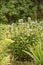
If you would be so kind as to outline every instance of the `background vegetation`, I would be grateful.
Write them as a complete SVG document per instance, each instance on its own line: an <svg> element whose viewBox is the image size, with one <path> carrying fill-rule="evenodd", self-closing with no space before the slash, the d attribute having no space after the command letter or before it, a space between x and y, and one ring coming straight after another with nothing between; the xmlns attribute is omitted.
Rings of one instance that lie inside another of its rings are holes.
<svg viewBox="0 0 43 65"><path fill-rule="evenodd" d="M0 0L0 65L43 65L43 0Z"/></svg>
<svg viewBox="0 0 43 65"><path fill-rule="evenodd" d="M27 20L27 17L30 17L34 20L38 19L36 20L42 20L43 18L43 0L0 0L0 22L5 22L6 24L6 22L10 23L11 22L15 22L19 19L24 18L22 19Z"/></svg>

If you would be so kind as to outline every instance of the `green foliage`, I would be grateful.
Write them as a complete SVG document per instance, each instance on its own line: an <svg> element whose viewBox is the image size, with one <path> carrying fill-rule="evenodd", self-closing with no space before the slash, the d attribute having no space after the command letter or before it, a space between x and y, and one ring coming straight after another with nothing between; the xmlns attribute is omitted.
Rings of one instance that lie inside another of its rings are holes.
<svg viewBox="0 0 43 65"><path fill-rule="evenodd" d="M21 19L18 21L18 23L14 23L10 25L6 25L6 24L0 24L0 65L8 65L9 62L12 63L10 62L10 58L7 59L7 55L9 57L10 56L10 52L12 57L14 57L16 60L27 60L28 59L29 60L29 59L32 60L32 58L35 59L35 61L38 61L40 63L42 62L43 65L43 59L41 58L41 54L40 54L40 45L42 50L41 51L43 51L43 27L42 24L40 22L39 23L37 21L35 22L31 20L30 18L28 18L28 22L25 22L24 24L23 20ZM24 49L27 52L28 51L29 54L32 56L32 58L29 55L23 52ZM42 54L43 55L43 52L41 52ZM6 61L4 62L4 60ZM29 46L29 49L28 46ZM11 44L11 43L13 43ZM34 48L36 48L34 49ZM34 51L34 50L36 50ZM42 60L40 61L40 60ZM12 40L13 40L13 41ZM30 45L30 46L29 45ZM30 53L31 52L31 53ZM12 55L13 55L13 56ZM43 57L43 56L42 56ZM34 58L35 57L35 58ZM13 60L14 61L14 60ZM8 61L9 61L9 62ZM5 63L6 62L6 63Z"/></svg>
<svg viewBox="0 0 43 65"><path fill-rule="evenodd" d="M7 56L9 51L10 51L8 48L8 46L12 43L14 42L10 39L8 37L9 34L7 34L8 32L7 26L2 24L0 24L0 65L2 65L2 61L5 63L3 60L3 58ZM3 63L3 65L4 65L4 64Z"/></svg>
<svg viewBox="0 0 43 65"><path fill-rule="evenodd" d="M32 0L34 4L35 9L37 8L37 10L35 10L36 12L34 12L37 17L37 19L41 20L41 19L43 19L43 1L40 0ZM34 10L34 9L33 10Z"/></svg>
<svg viewBox="0 0 43 65"><path fill-rule="evenodd" d="M39 44L31 46L30 44L28 48L30 51L30 52L24 50L24 52L31 56L35 62L35 64L39 65L39 64L43 65L43 51L42 53L43 49L42 51L42 46L40 42L39 43Z"/></svg>
<svg viewBox="0 0 43 65"><path fill-rule="evenodd" d="M41 19L39 18L43 19L43 4L41 0L39 4L39 1L29 0L0 0L0 22L4 23L2 22L7 23L8 23L12 22L10 23L15 22L19 19L24 18L22 19L27 20L27 17L30 17L35 20L37 19Z"/></svg>
<svg viewBox="0 0 43 65"><path fill-rule="evenodd" d="M11 49L13 50L11 52L13 52L14 57L17 57L17 58L25 58L29 56L27 55L25 53L23 53L23 51L22 51L23 49L28 51L28 47L27 46L30 44L31 45L35 44L35 45L40 42L43 37L41 37L43 32L42 32L42 28L39 23L36 22L33 22L31 21L31 23L28 22L28 23L19 22L18 24L13 24L13 25L11 25L11 39L13 39L14 40L14 43L13 44L11 44ZM30 20L29 20L30 21Z"/></svg>

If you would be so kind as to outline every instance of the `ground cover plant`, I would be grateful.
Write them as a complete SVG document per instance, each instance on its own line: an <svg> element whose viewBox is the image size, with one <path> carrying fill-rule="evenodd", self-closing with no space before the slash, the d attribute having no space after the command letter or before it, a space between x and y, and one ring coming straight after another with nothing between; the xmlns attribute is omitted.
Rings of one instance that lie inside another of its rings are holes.
<svg viewBox="0 0 43 65"><path fill-rule="evenodd" d="M16 64L20 65L18 64L22 65L26 65L24 64L29 65L31 65L32 62L33 65L37 65L35 64L40 65L38 64L43 65L43 24L42 26L43 21L38 23L37 21L32 21L30 17L28 17L28 22L25 22L24 24L23 19L18 20L18 22L17 23L7 24L8 25L4 24L0 24L0 65L15 65L13 64L18 65Z"/></svg>
<svg viewBox="0 0 43 65"><path fill-rule="evenodd" d="M12 43L14 42L12 40L8 38L8 34L9 32L7 26L4 24L0 24L0 65L8 65L7 64L8 63L4 61L7 59L5 59L8 55L9 49L8 51L8 46ZM3 61L3 59L4 59L4 60ZM5 64L5 63L6 63L6 64Z"/></svg>
<svg viewBox="0 0 43 65"><path fill-rule="evenodd" d="M0 0L0 65L43 65L43 0Z"/></svg>

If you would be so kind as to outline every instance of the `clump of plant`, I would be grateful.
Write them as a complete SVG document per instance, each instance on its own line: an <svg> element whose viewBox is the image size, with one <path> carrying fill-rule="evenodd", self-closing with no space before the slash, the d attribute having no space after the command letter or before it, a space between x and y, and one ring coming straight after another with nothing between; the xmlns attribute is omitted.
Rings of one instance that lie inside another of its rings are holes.
<svg viewBox="0 0 43 65"><path fill-rule="evenodd" d="M30 44L31 45L35 44L36 45L39 41L40 39L41 41L41 36L42 32L41 34L42 30L39 24L39 23L33 21L29 19L27 23L25 23L21 20L20 22L19 20L19 23L11 25L11 34L10 32L11 36L11 39L15 40L14 41L13 45L12 43L11 45L11 49L12 51L11 52L13 53L14 57L21 60L21 59L25 59L28 58L28 55L26 54L22 51L23 49L28 51L28 47L26 47Z"/></svg>
<svg viewBox="0 0 43 65"><path fill-rule="evenodd" d="M8 31L7 25L4 24L0 24L0 65L7 65L6 63L7 63L7 61L5 63L6 57L8 56L8 53L10 53L10 49L8 48L11 43L13 43L13 40L9 39L8 36L9 35L9 31ZM8 60L8 59L7 60Z"/></svg>
<svg viewBox="0 0 43 65"><path fill-rule="evenodd" d="M30 50L28 51L22 50L33 58L33 63L36 65L36 64L39 65L43 65L43 52L41 43L40 42L36 44L38 45L33 45L33 46L29 44L28 49Z"/></svg>

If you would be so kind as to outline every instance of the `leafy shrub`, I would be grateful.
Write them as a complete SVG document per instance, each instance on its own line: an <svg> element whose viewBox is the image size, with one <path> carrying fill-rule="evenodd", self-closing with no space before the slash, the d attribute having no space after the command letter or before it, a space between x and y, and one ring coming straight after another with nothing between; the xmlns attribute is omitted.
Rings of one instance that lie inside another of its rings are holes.
<svg viewBox="0 0 43 65"><path fill-rule="evenodd" d="M11 25L11 39L15 40L14 41L13 45L12 43L11 46L12 51L11 52L13 53L14 57L20 58L21 60L21 58L24 59L28 57L29 56L22 51L23 49L28 51L28 47L26 47L30 44L31 45L35 44L35 45L39 42L41 41L41 36L42 32L41 34L42 30L42 29L40 25L38 24L40 23L34 22L31 21L31 23L27 22L29 23L18 22L20 23ZM30 21L30 20L29 19L29 21Z"/></svg>
<svg viewBox="0 0 43 65"><path fill-rule="evenodd" d="M40 42L39 43L39 44L31 46L31 45L28 46L28 50L29 48L30 52L24 50L24 52L31 56L33 59L35 64L39 65L43 65L43 51L42 53L43 49L42 51L42 46Z"/></svg>
<svg viewBox="0 0 43 65"><path fill-rule="evenodd" d="M5 59L5 62L7 62L6 58L7 58L8 53L11 53L17 60L28 60L31 59L30 56L22 51L25 50L29 52L29 50L28 50L28 45L30 44L32 46L35 45L36 46L40 42L43 43L43 26L42 27L40 23L37 23L37 21L36 22L32 21L30 18L28 18L28 22L26 23L23 22L22 18L21 20L20 19L18 23L14 23L10 25L0 24L0 64L3 65L2 63L4 62L4 59ZM43 46L42 46L42 50L43 50ZM4 65L7 65L4 63ZM11 43L13 43L12 45ZM12 40L14 40L12 41ZM14 41L14 42L13 42ZM43 44L42 44L43 45Z"/></svg>
<svg viewBox="0 0 43 65"><path fill-rule="evenodd" d="M8 23L12 22L10 23L15 22L19 19L24 18L22 19L27 20L28 15L29 16L33 19L35 20L36 19L43 19L43 2L42 4L43 1L39 0L37 0L37 2L33 0L0 0L0 22L4 23Z"/></svg>
<svg viewBox="0 0 43 65"><path fill-rule="evenodd" d="M9 45L14 42L11 39L8 38L9 33L8 33L8 29L6 25L0 24L0 65L6 65L6 64L4 64L5 63L5 61L3 61L3 58L7 56L9 52L11 50L8 48ZM5 59L6 60L6 59ZM2 61L3 61L3 62ZM4 63L3 62L4 62ZM3 64L2 64L3 63Z"/></svg>

